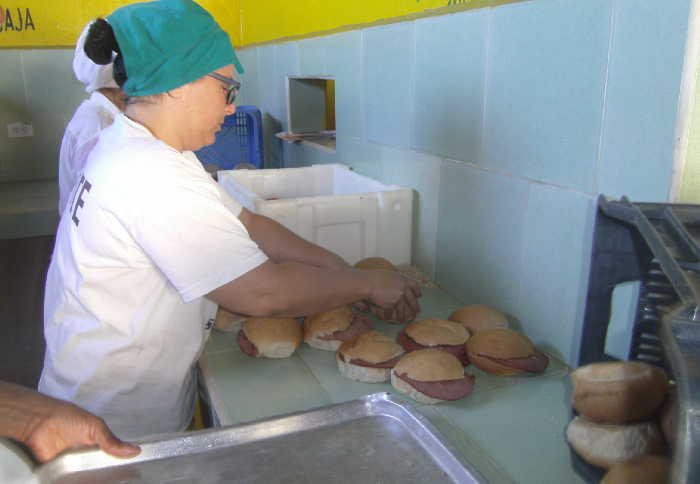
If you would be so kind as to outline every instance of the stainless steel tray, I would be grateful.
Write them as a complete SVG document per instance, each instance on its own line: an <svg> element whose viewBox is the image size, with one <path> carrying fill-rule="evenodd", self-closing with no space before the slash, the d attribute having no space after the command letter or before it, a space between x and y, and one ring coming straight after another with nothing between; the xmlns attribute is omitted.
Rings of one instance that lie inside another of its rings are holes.
<svg viewBox="0 0 700 484"><path fill-rule="evenodd" d="M40 468L38 476L42 483L70 484L95 483L216 483L245 482L274 483L443 483L483 483L487 482L440 434L430 422L407 403L395 400L387 393L379 393L347 402L233 426L187 433L170 434L142 442L140 456L124 460L111 457L98 450L76 452L64 455Z"/></svg>

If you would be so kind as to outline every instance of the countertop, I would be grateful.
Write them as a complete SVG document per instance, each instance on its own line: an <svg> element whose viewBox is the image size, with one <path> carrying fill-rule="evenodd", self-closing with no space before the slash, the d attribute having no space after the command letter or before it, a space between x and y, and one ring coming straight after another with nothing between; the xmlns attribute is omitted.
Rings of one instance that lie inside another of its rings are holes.
<svg viewBox="0 0 700 484"><path fill-rule="evenodd" d="M550 355L550 365L543 375L533 376L499 377L487 374L472 366L467 367L467 371L477 376L473 393L463 400L432 405L424 405L408 400L440 430L447 439L492 483L555 484L585 483L572 469L569 451L564 435L569 418L569 367ZM200 366L213 408L220 425L229 425L354 399L367 394L386 392L401 398L406 397L388 384L365 384L345 378L338 372L334 353L315 349L303 344L291 358L281 359L251 358L241 352L235 340L235 334L214 330L200 360ZM463 304L439 289L423 288L422 311L417 318L436 317L444 318ZM390 336L395 336L403 326L373 320L376 329Z"/></svg>

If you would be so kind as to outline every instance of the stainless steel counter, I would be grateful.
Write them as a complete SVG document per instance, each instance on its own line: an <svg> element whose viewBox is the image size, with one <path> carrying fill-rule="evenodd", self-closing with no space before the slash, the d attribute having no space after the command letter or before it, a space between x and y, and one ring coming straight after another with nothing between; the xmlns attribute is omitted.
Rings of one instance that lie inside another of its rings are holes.
<svg viewBox="0 0 700 484"><path fill-rule="evenodd" d="M568 367L550 356L550 366L544 374L537 376L498 377L486 374L471 366L466 369L477 376L474 394L460 401L428 406L411 401L476 469L493 483L555 484L584 482L571 468L568 448L565 441L564 431L569 419ZM235 341L235 335L214 330L200 361L200 365L214 412L222 425L245 422L349 400L379 392L388 392L399 398L405 397L388 384L366 384L347 379L338 372L333 353L317 350L303 345L292 358L277 360L251 358L241 352ZM423 310L419 317L445 317L462 304L439 289L425 289L421 303ZM375 320L375 329L394 337L402 327Z"/></svg>

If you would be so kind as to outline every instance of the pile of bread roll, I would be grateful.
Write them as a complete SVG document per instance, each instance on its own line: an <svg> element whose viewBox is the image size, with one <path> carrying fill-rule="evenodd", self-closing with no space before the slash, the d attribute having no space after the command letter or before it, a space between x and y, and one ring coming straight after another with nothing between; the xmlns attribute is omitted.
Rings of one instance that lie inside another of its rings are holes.
<svg viewBox="0 0 700 484"><path fill-rule="evenodd" d="M401 330L395 340L375 330L368 316L348 305L305 317L302 325L293 318L245 318L220 309L215 327L228 331L238 331L237 341L242 351L252 357L283 358L291 356L303 341L314 349L336 352L336 362L342 375L353 380L370 383L390 382L399 391L422 403L430 404L461 399L469 395L474 387L475 377L463 370L470 363L487 373L504 376L512 376L523 372L540 373L547 367L548 359L543 353L539 352L525 335L509 329L507 317L501 311L482 305L470 305L455 310L448 319L428 318L410 323ZM381 257L373 257L359 261L354 267L364 270L398 270L391 262ZM397 323L389 313L378 308L372 308L371 312L377 318L389 323Z"/></svg>
<svg viewBox="0 0 700 484"><path fill-rule="evenodd" d="M570 374L573 386L572 404L578 415L568 425L566 435L571 447L588 463L608 470L601 482L605 484L650 483L667 483L670 462L666 455L668 446L672 442L671 405L666 403L669 386L667 375L663 369L638 361L615 362L595 363L580 367ZM666 425L659 425L663 419Z"/></svg>

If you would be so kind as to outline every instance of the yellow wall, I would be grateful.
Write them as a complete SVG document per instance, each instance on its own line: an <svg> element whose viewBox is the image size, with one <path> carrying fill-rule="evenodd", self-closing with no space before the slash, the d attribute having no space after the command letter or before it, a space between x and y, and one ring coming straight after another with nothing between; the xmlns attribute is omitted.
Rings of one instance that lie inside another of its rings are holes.
<svg viewBox="0 0 700 484"><path fill-rule="evenodd" d="M133 0L5 0L0 2L1 13L0 48L59 47L73 46L82 29L88 21L97 17L107 15L119 7L134 2ZM231 36L234 45L240 45L240 23L238 15L239 5L233 0L198 0L199 4L210 12ZM15 29L8 29L8 19ZM32 19L28 25L27 18Z"/></svg>
<svg viewBox="0 0 700 484"><path fill-rule="evenodd" d="M417 17L516 2L520 0L334 0L243 0L235 2L240 5L241 33L241 46L271 42L284 39L303 37L366 26L372 24L385 23Z"/></svg>
<svg viewBox="0 0 700 484"><path fill-rule="evenodd" d="M211 12L220 24L230 34L235 47L246 46L314 35L425 16L515 2L524 0L298 0L196 0L199 4ZM69 47L73 45L84 25L91 19L107 15L117 8L134 2L130 0L6 0L0 3L0 48ZM10 28L9 20L14 28Z"/></svg>

